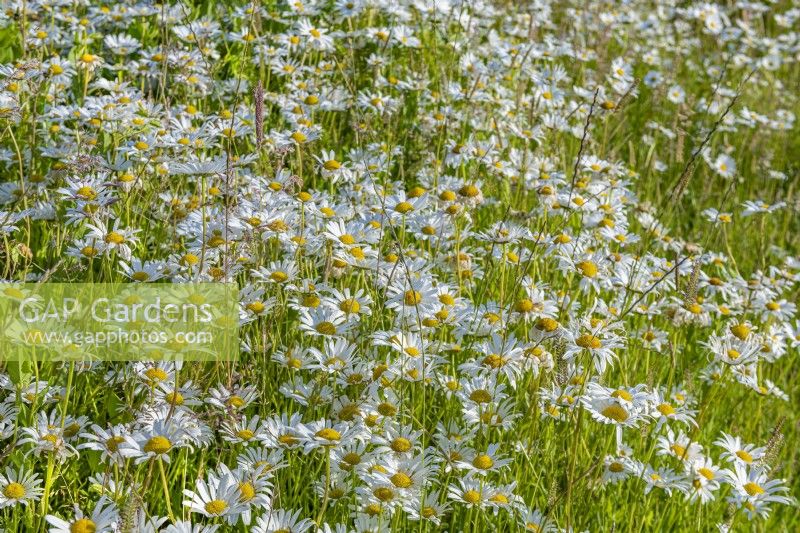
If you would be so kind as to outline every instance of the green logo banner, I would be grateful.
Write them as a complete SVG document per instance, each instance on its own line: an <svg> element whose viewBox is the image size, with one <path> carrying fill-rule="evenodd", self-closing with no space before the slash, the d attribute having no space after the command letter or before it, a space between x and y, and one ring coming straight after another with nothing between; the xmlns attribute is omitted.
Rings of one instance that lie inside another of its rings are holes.
<svg viewBox="0 0 800 533"><path fill-rule="evenodd" d="M0 360L13 361L29 360L40 361L91 360L121 361L134 360L200 361L236 360L239 350L238 327L239 320L238 287L232 283L141 284L44 283L0 283Z"/></svg>

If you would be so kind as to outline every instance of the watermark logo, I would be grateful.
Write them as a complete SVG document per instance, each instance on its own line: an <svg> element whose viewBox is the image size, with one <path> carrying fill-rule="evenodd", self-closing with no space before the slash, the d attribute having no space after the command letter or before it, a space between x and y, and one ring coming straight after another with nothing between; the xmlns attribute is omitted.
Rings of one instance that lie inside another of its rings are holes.
<svg viewBox="0 0 800 533"><path fill-rule="evenodd" d="M45 283L41 284L0 283L0 360L100 360L121 361L130 360L233 361L239 353L238 325L238 287L231 283L139 284Z"/></svg>

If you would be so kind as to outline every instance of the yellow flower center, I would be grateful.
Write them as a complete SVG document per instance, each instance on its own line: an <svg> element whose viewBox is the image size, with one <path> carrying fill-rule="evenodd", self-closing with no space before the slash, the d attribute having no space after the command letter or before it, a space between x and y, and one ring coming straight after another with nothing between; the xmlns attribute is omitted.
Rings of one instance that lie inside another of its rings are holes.
<svg viewBox="0 0 800 533"><path fill-rule="evenodd" d="M532 311L534 308L534 303L529 299L523 299L516 302L514 308L515 311L521 313L526 313Z"/></svg>
<svg viewBox="0 0 800 533"><path fill-rule="evenodd" d="M258 314L262 313L265 309L265 305L264 303L259 301L249 303L246 307L247 309L256 314Z"/></svg>
<svg viewBox="0 0 800 533"><path fill-rule="evenodd" d="M109 244L122 244L125 240L123 235L117 232L112 231L108 233L105 237L105 242Z"/></svg>
<svg viewBox="0 0 800 533"><path fill-rule="evenodd" d="M281 283L286 281L287 280L288 280L289 275L284 272L280 271L276 271L271 274L270 277L273 281Z"/></svg>
<svg viewBox="0 0 800 533"><path fill-rule="evenodd" d="M764 493L765 491L761 486L754 482L749 482L743 485L744 490L751 496L756 496Z"/></svg>
<svg viewBox="0 0 800 533"><path fill-rule="evenodd" d="M558 322L551 318L544 317L536 321L536 328L542 331L548 332L552 332L558 328Z"/></svg>
<svg viewBox="0 0 800 533"><path fill-rule="evenodd" d="M576 263L576 268L586 277L590 278L594 278L597 274L598 270L598 266L594 262L587 260Z"/></svg>
<svg viewBox="0 0 800 533"><path fill-rule="evenodd" d="M144 374L149 380L154 381L163 381L168 378L168 374L162 369L157 367L147 369Z"/></svg>
<svg viewBox="0 0 800 533"><path fill-rule="evenodd" d="M625 422L629 418L629 414L623 407L615 403L608 406L601 411L602 415L615 421L621 423Z"/></svg>
<svg viewBox="0 0 800 533"><path fill-rule="evenodd" d="M255 433L251 430L247 429L243 429L236 432L237 436L241 439L245 440L249 440L253 438Z"/></svg>
<svg viewBox="0 0 800 533"><path fill-rule="evenodd" d="M411 478L407 474L400 472L398 472L391 476L390 480L396 487L401 488L407 488L411 487L413 483Z"/></svg>
<svg viewBox="0 0 800 533"><path fill-rule="evenodd" d="M496 354L490 354L483 359L483 364L492 368L497 369L502 367L505 363L504 359L500 355Z"/></svg>
<svg viewBox="0 0 800 533"><path fill-rule="evenodd" d="M709 480L715 479L714 478L714 472L708 468L702 467L698 469L698 473L699 473L705 478Z"/></svg>
<svg viewBox="0 0 800 533"><path fill-rule="evenodd" d="M456 193L450 190L446 190L439 194L439 199L443 201L450 202L455 200L456 198Z"/></svg>
<svg viewBox="0 0 800 533"><path fill-rule="evenodd" d="M210 501L206 503L204 507L206 512L211 515L219 515L223 513L228 508L228 504L222 500L216 499Z"/></svg>
<svg viewBox="0 0 800 533"><path fill-rule="evenodd" d="M337 330L334 324L328 321L323 321L315 326L315 330L319 333L325 335L335 335Z"/></svg>
<svg viewBox="0 0 800 533"><path fill-rule="evenodd" d="M418 304L421 302L422 296L420 292L412 290L404 292L404 297L403 301L406 306L410 306Z"/></svg>
<svg viewBox="0 0 800 533"><path fill-rule="evenodd" d="M475 504L479 502L481 498L480 493L474 490L467 490L462 496L463 500L470 504Z"/></svg>
<svg viewBox="0 0 800 533"><path fill-rule="evenodd" d="M472 392L469 397L471 400L477 403L486 403L490 402L492 398L490 392L484 389L477 389Z"/></svg>
<svg viewBox="0 0 800 533"><path fill-rule="evenodd" d="M675 443L670 446L670 449L678 458L683 459L686 457L686 452L687 452L686 448L679 444Z"/></svg>
<svg viewBox="0 0 800 533"><path fill-rule="evenodd" d="M92 187L88 186L82 186L76 190L76 196L83 199L88 200L93 200L97 197L97 193Z"/></svg>
<svg viewBox="0 0 800 533"><path fill-rule="evenodd" d="M114 436L106 440L105 444L108 451L113 453L117 452L120 444L124 442L124 438L120 436Z"/></svg>
<svg viewBox="0 0 800 533"><path fill-rule="evenodd" d="M77 520L70 525L70 533L96 533L96 524L91 520L87 518L82 518Z"/></svg>
<svg viewBox="0 0 800 533"><path fill-rule="evenodd" d="M409 451L412 447L412 443L407 439L403 437L397 437L391 442L390 447L392 450L398 453L404 453Z"/></svg>
<svg viewBox="0 0 800 533"><path fill-rule="evenodd" d="M3 494L6 498L11 499L19 499L24 497L26 493L24 486L19 483L15 482L10 482L3 490Z"/></svg>
<svg viewBox="0 0 800 533"><path fill-rule="evenodd" d="M380 501L385 502L392 500L394 497L394 492L390 488L386 487L379 487L373 491L374 496Z"/></svg>
<svg viewBox="0 0 800 533"><path fill-rule="evenodd" d="M318 431L315 435L320 438L325 440L334 441L339 441L341 438L341 434L337 431L331 428L324 428Z"/></svg>
<svg viewBox="0 0 800 533"><path fill-rule="evenodd" d="M295 444L299 441L294 435L288 434L283 434L278 437L278 442L283 445L290 446Z"/></svg>
<svg viewBox="0 0 800 533"><path fill-rule="evenodd" d="M626 401L632 401L633 399L632 395L627 391L622 389L618 389L611 394L612 397L616 398L620 398Z"/></svg>
<svg viewBox="0 0 800 533"><path fill-rule="evenodd" d="M465 197L470 198L476 197L481 193L477 186L473 185L465 185L459 189L458 194Z"/></svg>
<svg viewBox="0 0 800 533"><path fill-rule="evenodd" d="M667 416L673 415L676 412L673 406L672 406L668 403L662 403L657 406L657 409L662 415Z"/></svg>
<svg viewBox="0 0 800 533"><path fill-rule="evenodd" d="M751 331L749 327L745 324L736 324L730 328L731 333L736 337L741 340L747 339Z"/></svg>
<svg viewBox="0 0 800 533"><path fill-rule="evenodd" d="M495 503L504 504L508 504L509 502L508 497L503 494L495 494L489 498L489 500Z"/></svg>
<svg viewBox="0 0 800 533"><path fill-rule="evenodd" d="M598 349L602 347L602 344L599 338L593 335L587 334L583 334L576 339L575 342L579 347L586 349Z"/></svg>
<svg viewBox="0 0 800 533"><path fill-rule="evenodd" d="M740 458L744 462L749 464L752 463L753 459L752 455L746 451L744 450L740 450L736 452L735 451L735 455Z"/></svg>
<svg viewBox="0 0 800 533"><path fill-rule="evenodd" d="M159 455L164 454L169 451L173 444L166 437L160 436L154 436L148 440L143 449L145 452L152 453Z"/></svg>
<svg viewBox="0 0 800 533"><path fill-rule="evenodd" d="M307 307L314 308L318 307L321 302L320 298L313 294L307 294L303 296L303 306Z"/></svg>
<svg viewBox="0 0 800 533"><path fill-rule="evenodd" d="M413 210L413 206L411 203L403 201L397 204L394 209L398 212L402 214L405 214Z"/></svg>
<svg viewBox="0 0 800 533"><path fill-rule="evenodd" d="M245 502L252 500L255 496L255 490L253 484L247 481L239 482L238 486L240 493L240 501Z"/></svg>
<svg viewBox="0 0 800 533"><path fill-rule="evenodd" d="M494 464L494 462L490 456L484 454L482 455L477 455L474 459L472 463L474 467L483 470L487 470L491 468Z"/></svg>
<svg viewBox="0 0 800 533"><path fill-rule="evenodd" d="M330 171L339 170L337 169L341 168L341 163L335 160L327 160L323 165L324 169Z"/></svg>
<svg viewBox="0 0 800 533"><path fill-rule="evenodd" d="M338 308L345 313L349 314L352 313L358 313L360 310L360 305L358 301L353 298L349 298L351 299L346 299L341 302Z"/></svg>

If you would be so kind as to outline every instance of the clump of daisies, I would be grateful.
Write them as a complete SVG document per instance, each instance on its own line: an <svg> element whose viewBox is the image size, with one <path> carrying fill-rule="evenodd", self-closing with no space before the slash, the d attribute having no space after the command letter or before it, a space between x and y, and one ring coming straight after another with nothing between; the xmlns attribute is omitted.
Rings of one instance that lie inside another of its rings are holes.
<svg viewBox="0 0 800 533"><path fill-rule="evenodd" d="M800 483L793 467L798 435L794 370L800 345L797 174L791 155L797 150L798 9L789 2L727 3L626 2L623 10L603 2L538 1L509 7L475 0L424 2L164 2L33 2L10 4L0 22L6 45L0 55L0 293L20 302L38 283L63 282L151 284L232 283L238 286L239 353L237 362L160 361L160 350L143 350L139 361L4 362L0 374L0 524L9 531L211 533L224 531L357 533L394 531L499 531L800 529L796 509Z"/></svg>

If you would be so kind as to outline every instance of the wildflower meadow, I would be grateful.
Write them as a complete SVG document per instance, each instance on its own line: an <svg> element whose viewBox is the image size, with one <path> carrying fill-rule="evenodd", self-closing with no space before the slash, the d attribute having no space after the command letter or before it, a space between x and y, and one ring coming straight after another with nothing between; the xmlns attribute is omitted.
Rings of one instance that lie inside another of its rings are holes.
<svg viewBox="0 0 800 533"><path fill-rule="evenodd" d="M800 128L800 2L796 0L679 1L537 0L5 0L0 11L0 329L0 432L0 532L100 533L657 532L792 532L800 530ZM193 320L210 328L188 336L159 326ZM75 320L81 303L96 329ZM232 313L217 311L230 298Z"/></svg>

